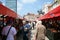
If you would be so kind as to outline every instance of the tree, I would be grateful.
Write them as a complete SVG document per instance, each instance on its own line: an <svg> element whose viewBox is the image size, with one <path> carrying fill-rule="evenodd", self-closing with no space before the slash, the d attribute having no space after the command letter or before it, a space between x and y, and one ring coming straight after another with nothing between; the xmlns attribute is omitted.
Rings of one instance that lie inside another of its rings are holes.
<svg viewBox="0 0 60 40"><path fill-rule="evenodd" d="M45 13L41 10L39 10L37 11L39 15L42 14L43 14Z"/></svg>

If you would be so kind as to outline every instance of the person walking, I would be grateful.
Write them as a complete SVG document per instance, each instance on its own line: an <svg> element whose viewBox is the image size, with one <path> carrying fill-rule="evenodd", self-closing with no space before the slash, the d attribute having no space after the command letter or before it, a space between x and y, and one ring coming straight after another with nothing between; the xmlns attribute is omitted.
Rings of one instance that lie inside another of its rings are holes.
<svg viewBox="0 0 60 40"><path fill-rule="evenodd" d="M4 34L5 35L8 37L5 39L7 40L16 40L16 34L17 32L15 28L13 27L12 26L13 22L11 21L7 21L7 26L3 28L2 33L2 39ZM8 34L9 35L7 35L7 34Z"/></svg>
<svg viewBox="0 0 60 40"><path fill-rule="evenodd" d="M45 26L43 26L41 21L38 21L36 25L37 29L36 38L36 40L45 40L46 29Z"/></svg>
<svg viewBox="0 0 60 40"><path fill-rule="evenodd" d="M24 25L23 36L23 40L29 40L29 36L28 36L30 33L31 26L30 26L28 21L26 21Z"/></svg>

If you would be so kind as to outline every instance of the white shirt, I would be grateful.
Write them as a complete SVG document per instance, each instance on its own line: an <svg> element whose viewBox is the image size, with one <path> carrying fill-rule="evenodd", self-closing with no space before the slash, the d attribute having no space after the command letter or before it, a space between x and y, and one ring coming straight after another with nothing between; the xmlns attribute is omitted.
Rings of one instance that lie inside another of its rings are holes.
<svg viewBox="0 0 60 40"><path fill-rule="evenodd" d="M15 28L13 27L12 26L8 35L7 40L14 40L14 34L15 36L17 32ZM7 35L8 31L10 27L11 26L8 26L4 27L2 31L2 35Z"/></svg>

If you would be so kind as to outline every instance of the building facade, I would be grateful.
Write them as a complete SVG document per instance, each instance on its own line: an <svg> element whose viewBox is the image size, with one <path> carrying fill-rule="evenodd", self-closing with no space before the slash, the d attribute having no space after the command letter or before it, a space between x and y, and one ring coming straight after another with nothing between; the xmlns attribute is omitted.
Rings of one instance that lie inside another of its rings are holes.
<svg viewBox="0 0 60 40"><path fill-rule="evenodd" d="M52 10L58 6L60 5L60 0L53 0L55 1L51 4L44 5L42 10L44 13L45 14Z"/></svg>
<svg viewBox="0 0 60 40"><path fill-rule="evenodd" d="M60 4L60 0L55 0L54 1L57 2L55 1L59 2L57 3Z"/></svg>
<svg viewBox="0 0 60 40"><path fill-rule="evenodd" d="M58 6L60 5L60 0L54 0L54 2L51 6L50 10L52 10Z"/></svg>
<svg viewBox="0 0 60 40"><path fill-rule="evenodd" d="M48 12L50 9L51 4L45 4L42 9L42 10L44 13L44 14L48 13Z"/></svg>
<svg viewBox="0 0 60 40"><path fill-rule="evenodd" d="M39 19L40 15L37 15L30 13L24 16L25 20L30 21L36 21L38 17Z"/></svg>
<svg viewBox="0 0 60 40"><path fill-rule="evenodd" d="M6 0L6 4L5 5L12 10L16 12L17 12L17 0Z"/></svg>

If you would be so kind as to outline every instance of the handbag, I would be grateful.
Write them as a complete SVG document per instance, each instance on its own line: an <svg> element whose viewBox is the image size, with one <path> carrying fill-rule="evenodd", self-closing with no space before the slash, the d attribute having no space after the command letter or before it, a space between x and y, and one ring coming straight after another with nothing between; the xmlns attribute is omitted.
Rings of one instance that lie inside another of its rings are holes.
<svg viewBox="0 0 60 40"><path fill-rule="evenodd" d="M6 40L10 31L11 27L10 27L8 32L7 35L3 35L2 40Z"/></svg>

